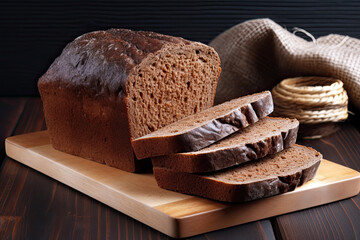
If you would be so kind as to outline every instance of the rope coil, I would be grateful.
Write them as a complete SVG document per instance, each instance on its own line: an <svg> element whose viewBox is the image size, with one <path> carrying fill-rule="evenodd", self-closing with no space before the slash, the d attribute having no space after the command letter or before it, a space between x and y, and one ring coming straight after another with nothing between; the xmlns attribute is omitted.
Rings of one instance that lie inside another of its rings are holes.
<svg viewBox="0 0 360 240"><path fill-rule="evenodd" d="M298 119L300 123L307 124L315 124L329 122L338 122L347 119L348 115L348 111L347 107L348 101L348 97L343 85L342 81L336 79L324 77L299 77L295 78L290 78L282 81L272 89L272 93L275 107L273 115L290 117Z"/></svg>

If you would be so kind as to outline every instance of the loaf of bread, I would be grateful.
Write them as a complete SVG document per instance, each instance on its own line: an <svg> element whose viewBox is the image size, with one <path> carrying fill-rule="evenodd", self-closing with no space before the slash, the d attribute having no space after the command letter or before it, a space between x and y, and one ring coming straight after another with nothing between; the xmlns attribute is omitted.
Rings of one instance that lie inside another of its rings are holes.
<svg viewBox="0 0 360 240"><path fill-rule="evenodd" d="M96 31L81 36L69 43L43 76L39 79L38 86L43 102L46 121L52 145L56 149L128 171L134 172L139 170L150 161L137 161L134 155L130 140L138 138L185 117L211 107L213 103L218 78L220 74L220 60L214 49L198 42L193 42L177 37L168 36L151 32L138 32L122 29L111 29L106 31Z"/></svg>
<svg viewBox="0 0 360 240"><path fill-rule="evenodd" d="M322 159L322 155L313 149L295 144L293 147L284 150L274 155L268 156L262 159L220 171L206 174L200 174L179 172L164 168L154 167L154 175L159 186L166 189L199 196L221 201L232 202L240 202L253 200L291 191L314 177Z"/></svg>
<svg viewBox="0 0 360 240"><path fill-rule="evenodd" d="M233 133L254 123L268 115L273 111L273 103L271 93L268 91L267 91L238 98L213 107L193 115L189 116L142 137L132 140L132 144L137 158L141 159L144 158L171 154L173 153L195 151L203 148Z"/></svg>
<svg viewBox="0 0 360 240"><path fill-rule="evenodd" d="M296 119L278 118L265 117L257 122L233 134L226 138L198 151L184 153L180 153L156 157L152 158L153 166L165 168L175 171L195 173L207 172L219 170L264 157L270 154L274 154L292 146L296 141L299 123Z"/></svg>

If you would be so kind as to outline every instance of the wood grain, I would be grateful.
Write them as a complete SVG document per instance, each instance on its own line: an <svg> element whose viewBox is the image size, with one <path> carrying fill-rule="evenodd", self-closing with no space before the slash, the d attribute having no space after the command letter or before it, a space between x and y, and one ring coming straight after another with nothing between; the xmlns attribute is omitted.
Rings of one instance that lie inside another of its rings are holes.
<svg viewBox="0 0 360 240"><path fill-rule="evenodd" d="M26 232L26 237L30 239L156 239L160 240L165 239L169 239L169 237L143 224L138 221L119 212L75 190L17 162L7 159L7 169L2 169L0 176L4 176L0 180L1 188L4 178L8 179L17 183L21 180L26 183L18 190L24 192L10 198L15 189L21 187L16 185L12 186L6 198L1 194L0 200L8 199L7 203L19 197L15 208L8 204L1 206L0 217L0 235L5 238L24 239ZM194 239L250 239L275 239L269 219L225 229L224 232L217 231L194 237ZM12 173L16 169L18 173L15 177ZM27 171L26 177L22 172ZM4 213L4 208L9 210Z"/></svg>
<svg viewBox="0 0 360 240"><path fill-rule="evenodd" d="M6 239L25 239L25 234L28 239L130 239L169 239L169 237L77 191L9 158L5 158L4 163L0 171L0 236ZM218 231L194 237L194 239L275 239L270 220L263 220L226 229L223 233ZM25 108L19 119L13 119L18 123L13 132L17 134L45 129L45 124L43 120L41 101L35 98L26 99ZM11 105L17 106L17 100L14 98L9 100ZM0 130L8 128L8 124L0 124ZM7 110L2 109L2 113L7 114Z"/></svg>
<svg viewBox="0 0 360 240"><path fill-rule="evenodd" d="M358 220L359 216L359 205L354 201L359 202L359 197L356 197L357 201L354 198L322 206L316 208L298 212L276 218L275 226L276 232L276 236L280 239L348 239L359 239L359 232L360 224ZM300 220L302 224L298 224Z"/></svg>
<svg viewBox="0 0 360 240"><path fill-rule="evenodd" d="M278 239L342 239L360 239L360 194L355 197L338 202L306 210L277 217L273 221L275 234ZM297 141L300 143L314 148L323 153L324 157L340 164L350 167L359 171L360 169L360 133L353 125L348 122L343 124L337 133L321 139L317 140Z"/></svg>
<svg viewBox="0 0 360 240"><path fill-rule="evenodd" d="M14 159L86 194L172 237L187 237L214 230L249 222L335 201L356 195L360 190L360 173L329 161L323 160L316 176L313 180L292 192L268 198L241 204L227 204L165 190L158 187L152 174L135 174L126 172L91 161L57 151L51 147L46 130L7 138L6 143L6 153Z"/></svg>
<svg viewBox="0 0 360 240"><path fill-rule="evenodd" d="M360 30L358 26L360 21L360 2L351 0L340 1L334 0L326 1L306 0L269 0L245 1L229 0L225 1L205 0L190 0L176 1L154 0L149 1L141 0L128 0L116 1L110 0L94 1L74 1L70 0L56 1L39 0L35 1L13 0L1 0L0 7L2 38L0 38L0 70L3 79L0 83L0 96L10 96L39 95L36 86L37 79L41 76L60 53L66 44L83 33L95 30L112 28L128 28L136 30L148 30L182 37L207 43L220 33L237 24L250 19L261 18L271 18L290 31L295 27L302 28L317 37L334 33L360 38ZM305 35L298 33L302 37L308 39Z"/></svg>
<svg viewBox="0 0 360 240"><path fill-rule="evenodd" d="M34 178L28 178L29 168L20 167L7 157L5 157L0 172L0 236L7 236L20 239L24 238L27 231L27 221L24 222L24 217L32 205L29 201L36 196L29 192L25 185ZM42 130L45 129L41 100L37 98L15 99L11 99L1 98L1 105L10 105L12 108L2 108L2 111L8 111L13 119L9 119L9 124L1 124L1 131L9 127L13 134L23 133ZM22 229L25 231L15 231L18 229ZM15 112L17 114L10 114ZM16 128L14 125L16 122Z"/></svg>
<svg viewBox="0 0 360 240"><path fill-rule="evenodd" d="M3 127L0 127L0 166L1 166L3 158L4 158L5 149L4 148L5 138L11 135L12 135L14 129L21 114L22 113L26 103L26 98L0 98L0 123L1 123Z"/></svg>
<svg viewBox="0 0 360 240"><path fill-rule="evenodd" d="M32 239L61 239L91 239L95 238L134 239L170 239L167 236L97 201L11 159L5 158L4 163L0 171L0 236L6 239L23 239L25 235ZM232 227L193 237L193 239L276 239L298 239L340 239L360 239L359 214L360 199L358 194L357 197L273 218ZM343 124L340 131L331 136L319 140L303 141L299 143L311 146L322 152L326 158L344 165L353 167L358 170L356 166L359 162L359 130L353 126L358 126L358 114L351 117L351 121ZM17 134L44 129L45 125L42 119L41 102L34 98L26 99L25 106L21 105L18 98L0 98L0 106L12 106L0 108L1 117L9 117L11 124L0 122L0 132L10 131ZM23 107L27 108L19 117L10 118L11 113L14 109ZM32 114L37 115L39 119L33 118ZM273 231L274 225L275 235Z"/></svg>

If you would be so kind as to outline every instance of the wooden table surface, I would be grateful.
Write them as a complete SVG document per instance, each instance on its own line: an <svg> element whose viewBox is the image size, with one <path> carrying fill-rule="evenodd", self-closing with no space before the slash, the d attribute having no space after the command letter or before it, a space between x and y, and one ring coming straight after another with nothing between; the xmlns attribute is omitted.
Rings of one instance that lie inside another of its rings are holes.
<svg viewBox="0 0 360 240"><path fill-rule="evenodd" d="M168 239L169 237L99 202L75 190L17 162L7 157L4 148L4 139L9 136L46 129L40 98L0 98L0 137L1 141L0 150L1 163L0 176L0 239ZM254 222L212 232L193 237L193 239L305 239L360 239L360 194L355 197L317 207ZM326 159L360 171L360 147L359 116L341 124L340 130L334 134L319 140L298 141L298 143L313 147L322 153Z"/></svg>

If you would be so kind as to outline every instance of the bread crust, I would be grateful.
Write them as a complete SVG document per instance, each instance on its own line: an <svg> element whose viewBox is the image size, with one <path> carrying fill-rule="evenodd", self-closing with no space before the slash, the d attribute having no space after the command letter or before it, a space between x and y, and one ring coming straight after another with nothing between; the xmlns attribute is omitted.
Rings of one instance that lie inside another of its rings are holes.
<svg viewBox="0 0 360 240"><path fill-rule="evenodd" d="M71 90L62 88L60 89L50 83L42 88L42 95L45 118L52 146L57 150L88 159L104 164L131 172L140 171L151 166L150 160L137 161L132 150L130 142L130 135L128 128L126 105L122 99L112 101L101 96L94 97ZM119 129L119 131L114 131L114 129Z"/></svg>
<svg viewBox="0 0 360 240"><path fill-rule="evenodd" d="M85 34L77 38L66 46L59 57L55 60L48 70L38 81L38 87L43 103L46 122L52 144L55 149L79 156L131 172L136 172L151 166L150 160L138 161L133 152L130 140L133 133L131 124L129 120L130 116L127 82L141 64L148 58L174 47L179 48L183 46L192 44L206 46L202 44L193 42L177 37L168 36L151 32L135 31L124 29L111 29L104 31L98 31Z"/></svg>
<svg viewBox="0 0 360 240"><path fill-rule="evenodd" d="M175 153L196 151L208 146L217 141L237 131L254 123L268 115L273 111L273 102L270 92L258 93L261 94L267 93L264 97L246 105L235 108L229 113L224 116L217 117L201 126L193 129L187 132L175 135L171 135L160 137L132 139L132 143L136 156L140 159L144 158L171 154Z"/></svg>
<svg viewBox="0 0 360 240"><path fill-rule="evenodd" d="M297 187L314 178L322 158L320 153L312 165L297 170L290 174L285 174L274 178L270 178L248 183L229 183L217 180L208 175L204 175L174 171L164 168L155 167L153 170L158 185L162 188L188 194L194 195L225 202L242 202L254 200L292 191ZM315 150L308 148L315 152Z"/></svg>
<svg viewBox="0 0 360 240"><path fill-rule="evenodd" d="M297 120L297 125L291 128L286 131L275 133L273 135L263 139L253 141L241 146L234 146L227 148L222 148L215 151L200 153L195 152L184 154L173 154L166 156L153 157L152 162L154 167L167 168L176 171L194 173L209 172L219 170L264 157L270 154L274 154L281 151L286 148L288 148L295 144L299 125Z"/></svg>
<svg viewBox="0 0 360 240"><path fill-rule="evenodd" d="M80 36L66 46L59 57L55 59L53 63L44 75L39 80L40 87L47 82L57 83L61 87L68 87L75 88L80 91L86 89L91 95L111 97L126 97L126 84L128 77L143 60L161 50L164 46L169 45L175 46L192 44L191 42L179 37L173 37L151 32L138 31L138 32L125 29L111 29L104 31L97 31L88 33Z"/></svg>

